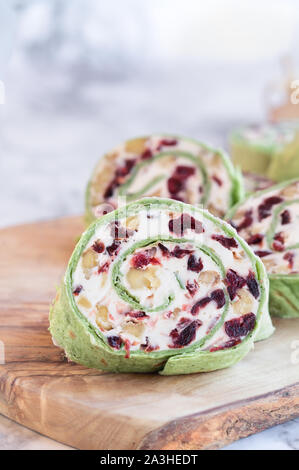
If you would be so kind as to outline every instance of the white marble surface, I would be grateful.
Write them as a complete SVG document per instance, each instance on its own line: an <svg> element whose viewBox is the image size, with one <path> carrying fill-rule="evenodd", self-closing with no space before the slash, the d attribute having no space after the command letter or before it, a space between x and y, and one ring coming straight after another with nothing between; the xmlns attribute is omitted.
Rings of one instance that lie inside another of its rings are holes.
<svg viewBox="0 0 299 470"><path fill-rule="evenodd" d="M237 124L260 119L265 115L263 99L264 87L278 72L278 64L271 58L252 64L213 64L154 61L131 61L131 56L108 62L101 55L102 49L88 51L92 59L84 57L84 48L72 55L72 36L66 41L46 34L42 26L34 38L32 31L32 18L26 14L21 17L13 53L5 74L0 77L5 82L6 102L0 108L0 172L1 176L0 197L0 226L35 221L82 212L84 189L92 168L100 155L115 144L131 136L159 131L176 132L209 141L213 144L224 145L228 131ZM228 447L232 449L299 449L299 420L295 420L235 443ZM0 449L47 448L65 448L61 444L51 441L0 416ZM140 45L139 55L146 50L146 42ZM92 66L94 56L103 67ZM64 58L75 57L73 61Z"/></svg>
<svg viewBox="0 0 299 470"><path fill-rule="evenodd" d="M0 450L67 450L72 448L70 447L48 438L26 428L12 421L5 417L0 415Z"/></svg>

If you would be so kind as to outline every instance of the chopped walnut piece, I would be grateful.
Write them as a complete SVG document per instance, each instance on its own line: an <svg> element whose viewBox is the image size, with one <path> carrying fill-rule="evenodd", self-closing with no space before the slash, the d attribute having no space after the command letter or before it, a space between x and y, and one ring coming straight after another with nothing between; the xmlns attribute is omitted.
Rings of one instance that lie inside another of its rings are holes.
<svg viewBox="0 0 299 470"><path fill-rule="evenodd" d="M90 309L92 306L88 299L86 297L82 296L81 296L78 301L78 305L79 305L84 308L86 309Z"/></svg>
<svg viewBox="0 0 299 470"><path fill-rule="evenodd" d="M100 286L103 287L104 287L108 279L108 275L107 272L103 272L101 277Z"/></svg>
<svg viewBox="0 0 299 470"><path fill-rule="evenodd" d="M131 288L136 289L140 289L144 287L149 287L145 284L145 280L143 275L144 273L143 271L133 268L132 268L128 271L127 276L127 280Z"/></svg>
<svg viewBox="0 0 299 470"><path fill-rule="evenodd" d="M144 270L134 269L136 268L131 268L127 274L127 278L128 282L133 289L140 289L145 287L149 289L157 289L160 285L160 279L156 276L156 272L157 268L153 266L150 266Z"/></svg>
<svg viewBox="0 0 299 470"><path fill-rule="evenodd" d="M233 251L233 255L234 259L239 260L241 260L245 258L246 256L244 251L242 250L238 252L237 251Z"/></svg>
<svg viewBox="0 0 299 470"><path fill-rule="evenodd" d="M179 308L175 308L172 314L173 319L174 318L177 318L181 311L181 309Z"/></svg>
<svg viewBox="0 0 299 470"><path fill-rule="evenodd" d="M232 303L234 314L239 316L251 312L252 310L254 300L251 294L245 289L240 289L237 294L238 298Z"/></svg>
<svg viewBox="0 0 299 470"><path fill-rule="evenodd" d="M157 268L152 266L149 266L144 272L145 278L150 282L151 288L156 289L160 286L160 280L157 276L156 274Z"/></svg>
<svg viewBox="0 0 299 470"><path fill-rule="evenodd" d="M97 311L96 312L96 320L95 318L96 323L99 327L108 331L112 329L113 328L110 322L109 323L109 318L108 311L107 307L99 304L97 304L96 307Z"/></svg>
<svg viewBox="0 0 299 470"><path fill-rule="evenodd" d="M118 156L118 152L109 152L111 153L107 153L105 156L105 160L106 159L110 162L116 160L116 159Z"/></svg>
<svg viewBox="0 0 299 470"><path fill-rule="evenodd" d="M104 321L108 321L108 311L107 307L99 304L96 305L97 313L97 318L99 318Z"/></svg>
<svg viewBox="0 0 299 470"><path fill-rule="evenodd" d="M213 286L219 282L220 280L220 275L216 271L212 271L206 270L208 271L201 272L199 276L198 277L198 281L199 285L201 283Z"/></svg>
<svg viewBox="0 0 299 470"><path fill-rule="evenodd" d="M274 270L276 266L277 266L275 261L272 259L267 258L263 258L263 262L268 272L269 271L273 271L273 268Z"/></svg>
<svg viewBox="0 0 299 470"><path fill-rule="evenodd" d="M138 216L131 216L126 219L125 224L126 228L132 230L137 230L139 225L139 220Z"/></svg>
<svg viewBox="0 0 299 470"><path fill-rule="evenodd" d="M92 183L91 189L92 193L92 204L94 205L98 204L101 200L102 199L98 196L101 195L106 184L108 184L111 180L113 176L113 169L110 163L104 166L99 173L96 174L96 178Z"/></svg>
<svg viewBox="0 0 299 470"><path fill-rule="evenodd" d="M91 269L97 265L97 255L93 249L90 248L83 254L82 259L82 265L83 269Z"/></svg>
<svg viewBox="0 0 299 470"><path fill-rule="evenodd" d="M216 216L221 217L223 216L223 212L219 209L212 203L209 203L207 208L212 214Z"/></svg>
<svg viewBox="0 0 299 470"><path fill-rule="evenodd" d="M122 334L128 334L133 336L139 339L141 339L144 331L145 329L145 325L140 322L137 323L129 321L130 322L125 323L125 324L122 329Z"/></svg>
<svg viewBox="0 0 299 470"><path fill-rule="evenodd" d="M149 289L157 289L160 285L160 281L156 274L157 268L158 267L150 266L144 270L140 270L132 268L128 273L127 277L128 281L132 288L143 288L145 287Z"/></svg>
<svg viewBox="0 0 299 470"><path fill-rule="evenodd" d="M131 153L133 153L137 155L143 153L145 149L145 145L147 141L147 138L137 138L127 141L125 144L125 151Z"/></svg>
<svg viewBox="0 0 299 470"><path fill-rule="evenodd" d="M284 197L293 197L298 194L299 196L299 189L297 184L296 183L289 186L288 186L281 190L280 195Z"/></svg>

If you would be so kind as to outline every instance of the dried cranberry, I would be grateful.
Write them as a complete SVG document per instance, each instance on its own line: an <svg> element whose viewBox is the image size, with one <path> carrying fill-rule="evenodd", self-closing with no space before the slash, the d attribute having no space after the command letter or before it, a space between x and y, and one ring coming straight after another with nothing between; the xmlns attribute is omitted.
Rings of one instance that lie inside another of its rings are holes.
<svg viewBox="0 0 299 470"><path fill-rule="evenodd" d="M120 348L122 344L122 339L118 336L110 336L106 339L108 340L108 344L112 347L116 349L120 349Z"/></svg>
<svg viewBox="0 0 299 470"><path fill-rule="evenodd" d="M198 288L198 284L195 279L194 282L192 282L188 280L186 285L186 289L187 289L191 296L194 296Z"/></svg>
<svg viewBox="0 0 299 470"><path fill-rule="evenodd" d="M103 243L100 241L95 241L95 242L92 246L92 248L95 252L100 253L102 253L104 251L105 247L104 243Z"/></svg>
<svg viewBox="0 0 299 470"><path fill-rule="evenodd" d="M138 253L134 255L131 261L132 266L137 269L140 269L146 266L150 263L150 257L148 253L146 252L142 253Z"/></svg>
<svg viewBox="0 0 299 470"><path fill-rule="evenodd" d="M109 264L110 264L109 262L105 262L103 265L98 268L98 274L102 273L107 272L109 268Z"/></svg>
<svg viewBox="0 0 299 470"><path fill-rule="evenodd" d="M193 253L193 250L188 249L184 249L180 248L177 244L171 254L171 255L175 257L180 259L189 254Z"/></svg>
<svg viewBox="0 0 299 470"><path fill-rule="evenodd" d="M284 243L284 236L283 232L279 232L274 235L274 239L282 243Z"/></svg>
<svg viewBox="0 0 299 470"><path fill-rule="evenodd" d="M272 248L276 251L283 251L284 249L284 237L282 232L278 232L280 233L275 234L273 243L272 244Z"/></svg>
<svg viewBox="0 0 299 470"><path fill-rule="evenodd" d="M284 210L281 214L281 224L283 225L287 224L291 222L291 218L289 210L285 209L287 210Z"/></svg>
<svg viewBox="0 0 299 470"><path fill-rule="evenodd" d="M150 264L155 265L161 265L161 264L158 258L154 257L151 257L150 260Z"/></svg>
<svg viewBox="0 0 299 470"><path fill-rule="evenodd" d="M247 285L250 292L253 296L254 298L258 298L259 296L259 287L254 274L253 272L249 272L249 273L246 280Z"/></svg>
<svg viewBox="0 0 299 470"><path fill-rule="evenodd" d="M204 308L211 300L211 298L207 296L198 301L192 306L191 310L191 314L194 315L198 313L199 309Z"/></svg>
<svg viewBox="0 0 299 470"><path fill-rule="evenodd" d="M264 237L264 235L262 234L255 234L251 236L250 236L247 241L247 243L251 245L253 244L257 244L261 243Z"/></svg>
<svg viewBox="0 0 299 470"><path fill-rule="evenodd" d="M201 222L197 220L193 217L188 214L182 214L181 216L176 219L171 219L169 222L169 230L177 235L181 235L182 236L185 230L189 229L193 230L197 233L201 233L205 231L204 230Z"/></svg>
<svg viewBox="0 0 299 470"><path fill-rule="evenodd" d="M166 247L161 243L158 244L158 245L161 251L163 256L166 257L170 257L170 252L168 248Z"/></svg>
<svg viewBox="0 0 299 470"><path fill-rule="evenodd" d="M112 180L109 184L104 193L104 198L108 198L112 197L114 191L117 187L121 185L124 180L125 177L131 170L136 163L136 159L129 159L131 160L126 160L124 166L120 168L118 168L115 172L114 178Z"/></svg>
<svg viewBox="0 0 299 470"><path fill-rule="evenodd" d="M183 185L184 186L182 181L174 177L170 177L167 182L168 188L170 194L176 194L183 189Z"/></svg>
<svg viewBox="0 0 299 470"><path fill-rule="evenodd" d="M178 141L175 139L161 139L158 145L157 150L158 151L160 151L163 146L173 146L177 145Z"/></svg>
<svg viewBox="0 0 299 470"><path fill-rule="evenodd" d="M217 309L222 308L225 304L225 297L224 293L222 289L218 289L214 291L213 291L210 296L205 297L198 301L192 306L191 311L192 315L197 314L200 308L204 308L209 302L214 301L215 301L217 305Z"/></svg>
<svg viewBox="0 0 299 470"><path fill-rule="evenodd" d="M192 342L195 338L197 329L202 325L202 321L198 320L191 321L187 319L181 319L177 327L170 332L170 335L173 341L173 345L170 347L179 348L186 346Z"/></svg>
<svg viewBox="0 0 299 470"><path fill-rule="evenodd" d="M255 315L252 313L248 313L242 316L225 322L224 327L225 325L225 331L228 336L234 338L238 338L242 336L246 336L250 331L252 331L255 325L256 319Z"/></svg>
<svg viewBox="0 0 299 470"><path fill-rule="evenodd" d="M182 202L186 202L187 201L183 198L185 197L179 196L176 194L171 194L171 199L175 199L174 200Z"/></svg>
<svg viewBox="0 0 299 470"><path fill-rule="evenodd" d="M222 235L213 234L211 238L214 240L215 240L222 244L225 248L229 249L238 247L238 245L234 238L226 237Z"/></svg>
<svg viewBox="0 0 299 470"><path fill-rule="evenodd" d="M187 269L194 272L198 273L199 272L203 269L203 264L200 257L197 261L196 258L194 255L190 255L188 259L187 265Z"/></svg>
<svg viewBox="0 0 299 470"><path fill-rule="evenodd" d="M180 319L177 325L178 332L179 331L180 331L190 324L193 320L184 317Z"/></svg>
<svg viewBox="0 0 299 470"><path fill-rule="evenodd" d="M116 176L121 177L126 176L136 164L136 159L126 159L125 162L124 166L121 167L116 170Z"/></svg>
<svg viewBox="0 0 299 470"><path fill-rule="evenodd" d="M280 252L284 251L284 246L278 241L273 241L272 246L273 250Z"/></svg>
<svg viewBox="0 0 299 470"><path fill-rule="evenodd" d="M83 288L83 286L81 285L79 285L74 289L73 294L73 295L78 296L82 290Z"/></svg>
<svg viewBox="0 0 299 470"><path fill-rule="evenodd" d="M294 262L294 253L288 252L284 254L283 259L287 261L288 261L288 268L291 269L293 268Z"/></svg>
<svg viewBox="0 0 299 470"><path fill-rule="evenodd" d="M121 242L119 241L114 241L110 246L106 247L106 249L109 255L112 256L112 255L117 253L118 249L120 248Z"/></svg>
<svg viewBox="0 0 299 470"><path fill-rule="evenodd" d="M152 151L150 149L146 149L141 155L141 159L143 160L148 159L152 157Z"/></svg>
<svg viewBox="0 0 299 470"><path fill-rule="evenodd" d="M217 305L217 309L222 308L225 304L225 297L224 293L222 289L217 289L211 293L210 297L211 301L215 301Z"/></svg>
<svg viewBox="0 0 299 470"><path fill-rule="evenodd" d="M178 142L177 139L162 139L160 142L161 145L164 146L173 146L177 145Z"/></svg>
<svg viewBox="0 0 299 470"><path fill-rule="evenodd" d="M249 211L246 211L243 219L237 227L236 226L237 231L239 231L247 228L252 224L253 220L252 214L252 210L247 210Z"/></svg>
<svg viewBox="0 0 299 470"><path fill-rule="evenodd" d="M195 173L195 168L181 165L177 167L172 175L168 180L168 189L173 198L178 199L178 197L174 197L185 187L185 182L187 178L188 178Z"/></svg>
<svg viewBox="0 0 299 470"><path fill-rule="evenodd" d="M147 264L159 265L161 264L159 260L156 257L152 256L153 252L151 248L150 250L145 250L144 252L135 254L131 260L131 264L134 268L139 269L143 268L143 267L149 265ZM154 249L156 251L155 246Z"/></svg>
<svg viewBox="0 0 299 470"><path fill-rule="evenodd" d="M266 250L258 250L254 252L255 254L256 255L262 258L263 257L270 255L273 252Z"/></svg>
<svg viewBox="0 0 299 470"><path fill-rule="evenodd" d="M213 347L208 351L213 352L215 352L221 350L230 348L235 346L241 343L241 340L239 339L232 339L219 346Z"/></svg>
<svg viewBox="0 0 299 470"><path fill-rule="evenodd" d="M117 186L116 182L113 180L108 186L104 192L104 198L106 199L110 199L108 198L112 197L114 190Z"/></svg>
<svg viewBox="0 0 299 470"><path fill-rule="evenodd" d="M269 216L270 216L273 205L274 205L278 204L284 200L280 197L276 196L272 196L264 200L258 207L258 215L259 221L260 221Z"/></svg>
<svg viewBox="0 0 299 470"><path fill-rule="evenodd" d="M127 359L131 358L130 357L130 350L131 344L129 340L127 339L125 339L124 344L124 348L126 352L125 357Z"/></svg>
<svg viewBox="0 0 299 470"><path fill-rule="evenodd" d="M130 311L125 313L126 316L129 316L136 319L140 319L149 318L149 314L148 316L145 312L141 311L133 312L135 311Z"/></svg>
<svg viewBox="0 0 299 470"><path fill-rule="evenodd" d="M234 299L236 294L237 290L243 287L246 283L246 279L245 279L236 273L236 271L229 269L227 272L225 282L226 280L227 288L230 298L232 301Z"/></svg>
<svg viewBox="0 0 299 470"><path fill-rule="evenodd" d="M194 175L195 171L195 168L193 167L181 165L180 165L178 166L177 166L174 172L173 176L178 179L182 179L184 180L193 175Z"/></svg>
<svg viewBox="0 0 299 470"><path fill-rule="evenodd" d="M222 184L223 184L221 179L215 175L213 175L212 178L216 183L218 186L222 186Z"/></svg>

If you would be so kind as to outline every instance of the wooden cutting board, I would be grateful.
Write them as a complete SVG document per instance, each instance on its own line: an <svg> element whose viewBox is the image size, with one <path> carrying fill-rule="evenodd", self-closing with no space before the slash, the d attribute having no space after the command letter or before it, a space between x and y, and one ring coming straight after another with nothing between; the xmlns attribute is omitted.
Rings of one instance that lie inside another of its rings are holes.
<svg viewBox="0 0 299 470"><path fill-rule="evenodd" d="M53 346L48 330L48 306L55 294L55 287L60 282L77 237L83 228L79 217L8 228L0 231L0 338L5 348L5 364L0 365L0 413L28 427L57 440L81 449L205 449L216 448L274 425L299 416L299 320L275 320L277 331L270 340L256 344L255 350L236 366L222 371L188 376L162 377L158 375L140 375L103 373L67 362L62 351Z"/></svg>

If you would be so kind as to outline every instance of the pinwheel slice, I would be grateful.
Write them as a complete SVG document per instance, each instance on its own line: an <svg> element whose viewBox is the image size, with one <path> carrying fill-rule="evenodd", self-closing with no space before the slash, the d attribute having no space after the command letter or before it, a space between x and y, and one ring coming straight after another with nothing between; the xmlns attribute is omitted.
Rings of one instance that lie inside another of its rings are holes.
<svg viewBox="0 0 299 470"><path fill-rule="evenodd" d="M281 182L287 180L291 178L299 177L299 123L298 125L298 129L296 134L292 140L280 149L274 154L270 165L267 173L269 178L271 178L277 182Z"/></svg>
<svg viewBox="0 0 299 470"><path fill-rule="evenodd" d="M182 374L224 368L240 360L252 348L254 340L268 336L273 330L267 307L268 293L268 282L262 262L228 224L213 216L207 211L193 208L189 205L168 199L148 198L130 204L104 216L91 225L81 238L70 260L66 274L50 314L50 329L55 343L64 348L68 357L72 360L88 366L118 372L148 372L159 371L163 374Z"/></svg>
<svg viewBox="0 0 299 470"><path fill-rule="evenodd" d="M274 125L269 124L257 125L253 125L233 131L230 136L230 148L232 159L235 165L240 166L242 171L255 173L267 176L273 180L277 181L275 173L272 170L270 175L268 170L272 164L274 154L282 149L287 144L292 141L295 135L296 129L298 130L299 124L286 124Z"/></svg>
<svg viewBox="0 0 299 470"><path fill-rule="evenodd" d="M252 195L243 202L232 209L227 216L240 235L244 238L254 251L262 260L267 270L270 280L270 313L283 317L299 317L299 232L298 228L299 208L299 180L293 180L276 185Z"/></svg>
<svg viewBox="0 0 299 470"><path fill-rule="evenodd" d="M206 207L215 215L222 217L232 205L240 200L243 195L242 181L238 172L236 172L228 156L219 150L214 149L194 140L176 136L152 135L152 136L133 139L121 144L101 159L95 169L87 188L86 197L86 220L88 224L98 217L120 206L146 196L157 197L166 197L192 204L202 204Z"/></svg>

